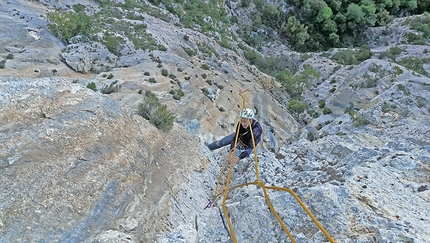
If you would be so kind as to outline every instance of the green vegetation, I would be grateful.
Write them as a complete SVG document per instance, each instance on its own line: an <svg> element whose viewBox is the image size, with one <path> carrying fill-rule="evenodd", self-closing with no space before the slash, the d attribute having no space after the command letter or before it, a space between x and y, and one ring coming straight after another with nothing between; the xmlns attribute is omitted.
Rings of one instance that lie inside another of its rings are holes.
<svg viewBox="0 0 430 243"><path fill-rule="evenodd" d="M184 49L185 52L191 57L195 56L195 54L196 56L198 51L187 47L187 48Z"/></svg>
<svg viewBox="0 0 430 243"><path fill-rule="evenodd" d="M156 83L156 79L153 77L152 77L148 79L148 82L152 83Z"/></svg>
<svg viewBox="0 0 430 243"><path fill-rule="evenodd" d="M163 68L161 74L166 77L169 75L168 70L164 69Z"/></svg>
<svg viewBox="0 0 430 243"><path fill-rule="evenodd" d="M178 100L179 100L185 95L183 91L180 89L176 89L178 90L171 90L169 93L173 95L173 99Z"/></svg>
<svg viewBox="0 0 430 243"><path fill-rule="evenodd" d="M7 59L14 59L14 55L11 53L9 53L6 58Z"/></svg>
<svg viewBox="0 0 430 243"><path fill-rule="evenodd" d="M398 83L397 88L402 91L405 95L409 95L410 93L410 92L403 84L399 84Z"/></svg>
<svg viewBox="0 0 430 243"><path fill-rule="evenodd" d="M314 134L309 132L307 135L307 139L310 141L314 141L316 139Z"/></svg>
<svg viewBox="0 0 430 243"><path fill-rule="evenodd" d="M310 86L311 81L321 76L309 65L304 65L304 70L295 74L294 74L287 68L277 73L275 77L282 85L287 93L290 95L291 99L296 99L300 100L303 92L305 88Z"/></svg>
<svg viewBox="0 0 430 243"><path fill-rule="evenodd" d="M75 36L81 34L79 35L91 36L91 32L94 24L91 17L86 15L84 12L76 12L78 13L61 11L57 10L57 11L49 13L48 16L49 21L48 28L61 40L68 43L70 39Z"/></svg>
<svg viewBox="0 0 430 243"><path fill-rule="evenodd" d="M371 52L369 48L361 48L356 50L348 49L340 50L331 57L332 60L334 60L339 63L345 65L356 65L360 63L365 60L369 59L370 58L372 53Z"/></svg>
<svg viewBox="0 0 430 243"><path fill-rule="evenodd" d="M387 51L380 53L380 58L382 59L387 58L392 59L394 60L398 55L402 53L403 49L400 48L396 46L397 47L392 47Z"/></svg>
<svg viewBox="0 0 430 243"><path fill-rule="evenodd" d="M157 127L159 130L166 131L170 130L172 128L175 117L175 115L168 111L166 105L162 105L159 101L155 94L150 91L146 91L145 96L143 102L139 104L137 114L141 116Z"/></svg>
<svg viewBox="0 0 430 243"><path fill-rule="evenodd" d="M88 83L86 87L94 91L97 91L97 88L95 83L93 82L89 82L91 83Z"/></svg>
<svg viewBox="0 0 430 243"><path fill-rule="evenodd" d="M118 80L117 82L117 80L108 85L106 85L99 91L104 94L109 94L114 93L119 91L121 87L120 85L117 85Z"/></svg>
<svg viewBox="0 0 430 243"><path fill-rule="evenodd" d="M127 39L133 43L136 49L149 50L160 50L164 51L168 49L162 45L158 45L150 34L146 32L146 25L139 23L144 18L137 13L161 13L144 1L136 0L126 0L123 4L112 1L98 0L101 8L100 11L91 16L86 15L85 11L85 6L78 4L72 6L74 11L70 11L56 10L48 15L48 28L60 39L65 42L69 42L71 38L77 35L83 35L94 41L102 42L113 54L119 55L123 45ZM119 8L122 8L122 12Z"/></svg>
<svg viewBox="0 0 430 243"><path fill-rule="evenodd" d="M412 57L408 57L395 61L400 65L405 66L405 67L414 71L420 74L425 75L426 75L426 72L423 66L426 63L430 63L430 58L422 58Z"/></svg>
<svg viewBox="0 0 430 243"><path fill-rule="evenodd" d="M369 122L359 113L353 110L354 109L346 109L345 112L349 114L352 120L352 124L357 127L369 124Z"/></svg>
<svg viewBox="0 0 430 243"><path fill-rule="evenodd" d="M417 41L420 43L424 43L424 44L429 40L430 36L430 13L426 12L422 15L423 16L411 18L405 21L405 23L409 25L411 29L412 29L421 33L421 34L415 37L412 37L412 42ZM426 4L428 5L427 12L430 8L430 2L428 1L418 1L423 4L425 3L423 2L427 2Z"/></svg>
<svg viewBox="0 0 430 243"><path fill-rule="evenodd" d="M112 79L114 76L111 72L107 77L107 79Z"/></svg>
<svg viewBox="0 0 430 243"><path fill-rule="evenodd" d="M209 70L210 68L207 64L203 64L202 63L201 68L205 70Z"/></svg>
<svg viewBox="0 0 430 243"><path fill-rule="evenodd" d="M307 109L309 108L309 106L308 104L301 101L299 100L293 99L288 102L288 110L293 113L298 114L302 113L303 112Z"/></svg>
<svg viewBox="0 0 430 243"><path fill-rule="evenodd" d="M377 84L378 78L371 78L369 74L367 73L365 73L362 77L366 79L358 85L361 88L373 88L377 86Z"/></svg>
<svg viewBox="0 0 430 243"><path fill-rule="evenodd" d="M182 23L186 28L197 29L206 34L216 38L221 45L230 49L231 45L228 37L235 35L229 31L229 27L231 26L230 19L226 18L227 14L225 4L223 0L194 0L190 1L154 0L150 0L151 3L157 6L164 6L166 10L179 17ZM184 40L189 40L189 36L184 36Z"/></svg>
<svg viewBox="0 0 430 243"><path fill-rule="evenodd" d="M266 2L259 0L249 0L257 7L252 13L253 21L249 26L245 26L240 29L240 36L251 46L258 47L262 41L270 37L271 31L275 31L280 34L282 39L288 41L292 48L299 51L311 51L328 49L332 47L348 46L360 44L365 38L365 28L373 26L384 26L395 17L421 13L430 9L430 2L422 0L389 0L385 1L377 0L363 0L359 1L347 0L292 0L287 3L292 6L288 12L270 2ZM251 5L242 1L241 7L247 8ZM266 31L256 31L262 29ZM426 28L419 26L419 28Z"/></svg>
<svg viewBox="0 0 430 243"><path fill-rule="evenodd" d="M403 74L403 70L398 66L396 66L392 69L394 69L393 76L395 77L399 75Z"/></svg>
<svg viewBox="0 0 430 243"><path fill-rule="evenodd" d="M307 113L313 118L318 118L319 116L318 112L315 111L311 109L307 109Z"/></svg>
<svg viewBox="0 0 430 243"><path fill-rule="evenodd" d="M178 77L176 75L171 73L171 74L168 75L169 78L173 80L174 80Z"/></svg>
<svg viewBox="0 0 430 243"><path fill-rule="evenodd" d="M329 107L324 107L323 110L323 114L327 115L325 114L331 114L332 113L331 109L327 108Z"/></svg>

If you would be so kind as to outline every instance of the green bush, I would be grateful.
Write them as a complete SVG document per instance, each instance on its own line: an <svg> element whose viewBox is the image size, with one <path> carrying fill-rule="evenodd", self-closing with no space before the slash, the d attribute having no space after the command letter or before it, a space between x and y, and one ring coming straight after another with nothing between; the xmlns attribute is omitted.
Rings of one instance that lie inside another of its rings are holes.
<svg viewBox="0 0 430 243"><path fill-rule="evenodd" d="M314 111L315 110L308 109L307 112L312 118L318 118L319 116L318 112Z"/></svg>
<svg viewBox="0 0 430 243"><path fill-rule="evenodd" d="M167 110L166 105L162 105L159 101L155 94L150 91L146 91L145 96L143 102L139 104L137 114L148 120L152 124L158 128L159 130L166 131L170 130L172 128L175 117L175 115Z"/></svg>
<svg viewBox="0 0 430 243"><path fill-rule="evenodd" d="M403 49L400 48L396 46L391 48L387 51L380 53L380 57L381 59L384 58L395 59L398 55L402 53Z"/></svg>
<svg viewBox="0 0 430 243"><path fill-rule="evenodd" d="M94 91L97 91L97 88L95 83L93 82L89 82L91 83L88 83L86 87Z"/></svg>
<svg viewBox="0 0 430 243"><path fill-rule="evenodd" d="M358 50L344 49L346 50L340 50L331 57L332 60L334 60L339 63L345 65L356 65L370 58L372 53L371 52L369 48L362 48Z"/></svg>
<svg viewBox="0 0 430 243"><path fill-rule="evenodd" d="M56 36L61 40L67 42L73 37L79 34L87 36L90 36L90 32L93 24L92 18L86 15L85 12L77 12L79 13L61 11L57 10L48 14L48 23L49 21L48 27L54 34Z"/></svg>
<svg viewBox="0 0 430 243"><path fill-rule="evenodd" d="M117 92L120 90L120 85L117 85L118 80L117 82L117 80L108 85L106 85L99 91L104 94L109 94Z"/></svg>
<svg viewBox="0 0 430 243"><path fill-rule="evenodd" d="M244 56L249 60L251 64L256 64L258 60L260 60L262 58L260 54L257 51L253 50L248 50L244 52Z"/></svg>
<svg viewBox="0 0 430 243"><path fill-rule="evenodd" d="M107 77L107 79L112 79L114 76L111 72Z"/></svg>
<svg viewBox="0 0 430 243"><path fill-rule="evenodd" d="M195 56L196 54L197 56L197 50L196 50L189 48L185 48L184 51L191 57Z"/></svg>
<svg viewBox="0 0 430 243"><path fill-rule="evenodd" d="M291 71L287 68L282 71L277 73L276 78L281 84L292 99L296 99L300 100L302 94L306 87L309 87L312 80L320 77L319 73L309 65L304 65L304 70L300 72L293 75Z"/></svg>
<svg viewBox="0 0 430 243"><path fill-rule="evenodd" d="M430 62L430 58L423 58L411 57L407 57L409 58L404 58L400 60L397 60L396 63L397 63L420 74L425 75L426 73L426 72L423 66L425 64L423 63L428 63Z"/></svg>
<svg viewBox="0 0 430 243"><path fill-rule="evenodd" d="M107 31L104 35L102 39L102 42L110 52L116 55L119 55L119 52L121 44L122 43L124 42L123 38L119 36L114 35L111 33L107 33Z"/></svg>
<svg viewBox="0 0 430 243"><path fill-rule="evenodd" d="M331 109L327 108L329 107L324 107L323 110L323 114L327 115L325 114L331 114L332 113Z"/></svg>
<svg viewBox="0 0 430 243"><path fill-rule="evenodd" d="M13 59L14 57L15 56L11 53L9 53L6 58L7 59Z"/></svg>
<svg viewBox="0 0 430 243"><path fill-rule="evenodd" d="M156 81L154 77L152 77L148 79L148 82L152 83L156 83Z"/></svg>
<svg viewBox="0 0 430 243"><path fill-rule="evenodd" d="M158 50L163 51L167 51L167 47L166 47L163 45L158 45Z"/></svg>
<svg viewBox="0 0 430 243"><path fill-rule="evenodd" d="M409 95L410 93L410 91L406 88L407 87L402 84L398 84L397 87L398 89L402 91L405 95Z"/></svg>
<svg viewBox="0 0 430 243"><path fill-rule="evenodd" d="M78 13L82 13L84 12L86 7L85 6L85 5L80 4L76 4L72 6L73 10Z"/></svg>
<svg viewBox="0 0 430 243"><path fill-rule="evenodd" d="M309 106L308 104L301 101L299 100L293 99L288 102L288 110L291 112L298 114L302 113L304 111L309 108Z"/></svg>
<svg viewBox="0 0 430 243"><path fill-rule="evenodd" d="M317 103L319 104L319 108L323 109L325 106L326 105L325 100L321 100Z"/></svg>
<svg viewBox="0 0 430 243"><path fill-rule="evenodd" d="M186 94L182 91L184 90L179 89L177 91L176 89L176 94L177 94L181 97L182 97Z"/></svg>
<svg viewBox="0 0 430 243"><path fill-rule="evenodd" d="M205 70L209 70L210 68L207 64L203 64L202 63L201 68Z"/></svg>
<svg viewBox="0 0 430 243"><path fill-rule="evenodd" d="M352 120L352 122L353 126L357 127L369 124L369 122L359 113L349 108L344 111L349 114Z"/></svg>
<svg viewBox="0 0 430 243"><path fill-rule="evenodd" d="M164 69L163 68L161 74L166 77L169 75L168 70Z"/></svg>
<svg viewBox="0 0 430 243"><path fill-rule="evenodd" d="M178 77L177 76L173 74L169 74L168 77L173 80L174 80Z"/></svg>

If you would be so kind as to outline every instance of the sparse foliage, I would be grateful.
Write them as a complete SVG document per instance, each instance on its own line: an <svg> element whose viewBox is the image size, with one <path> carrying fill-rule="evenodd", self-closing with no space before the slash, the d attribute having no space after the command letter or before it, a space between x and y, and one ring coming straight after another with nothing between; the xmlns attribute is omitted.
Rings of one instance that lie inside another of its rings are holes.
<svg viewBox="0 0 430 243"><path fill-rule="evenodd" d="M141 116L146 119L160 130L164 131L168 131L172 128L175 117L175 115L169 111L167 109L166 105L162 105L159 101L155 94L150 91L146 91L145 96L143 102L139 104L137 114Z"/></svg>
<svg viewBox="0 0 430 243"><path fill-rule="evenodd" d="M117 84L118 81L117 80L108 85L106 85L99 91L104 94L109 94L117 92L120 90L121 86Z"/></svg>
<svg viewBox="0 0 430 243"><path fill-rule="evenodd" d="M89 82L91 83L88 83L86 87L94 91L97 91L97 88L95 83L93 82Z"/></svg>

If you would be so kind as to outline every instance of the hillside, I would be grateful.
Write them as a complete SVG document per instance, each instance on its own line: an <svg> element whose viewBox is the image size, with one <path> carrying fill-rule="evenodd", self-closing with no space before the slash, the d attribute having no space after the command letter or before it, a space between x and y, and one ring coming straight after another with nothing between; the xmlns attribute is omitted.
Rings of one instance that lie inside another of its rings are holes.
<svg viewBox="0 0 430 243"><path fill-rule="evenodd" d="M230 190L225 203L234 232L231 231L223 210L220 196L209 209L204 209L211 197L228 148L211 152L205 145L230 133L235 127L242 104L241 91L250 90L244 103L257 111L257 118L263 126L263 139L256 153L233 167L231 186L256 181L256 159L261 182L266 185L288 188L295 192L335 242L429 242L430 207L430 61L428 32L417 23L429 23L428 13L395 19L386 26L367 29L368 44L359 47L310 52L293 52L286 41L268 41L259 46L251 46L236 34L250 21L252 5L247 13L238 2L217 3L211 23L219 23L218 32L204 24L188 26L187 19L173 15L168 7L150 1L136 5L137 1L91 1L87 0L33 1L12 0L0 3L0 62L0 242L232 242L232 232L238 242L292 242L268 208L262 186L250 185ZM296 242L328 242L326 236L318 229L292 195L284 191L268 190L270 201ZM152 120L139 115L140 105L146 101L148 92L155 95L158 103L174 116L173 123L166 129L158 129ZM90 30L81 28L88 36L65 33L65 27L76 16L84 23L92 23ZM215 22L215 16L242 17L236 25L227 27L228 21ZM56 29L49 25L55 16L59 16ZM62 31L63 40L55 31ZM93 22L85 16L93 16Z"/></svg>

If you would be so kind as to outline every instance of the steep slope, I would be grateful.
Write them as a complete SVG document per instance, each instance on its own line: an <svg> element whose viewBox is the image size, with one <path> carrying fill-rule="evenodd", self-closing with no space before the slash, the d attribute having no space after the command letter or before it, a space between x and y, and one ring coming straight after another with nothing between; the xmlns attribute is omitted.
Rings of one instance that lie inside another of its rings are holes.
<svg viewBox="0 0 430 243"><path fill-rule="evenodd" d="M320 138L312 142L307 140L308 129L304 129L302 138L281 149L276 154L260 151L258 155L260 178L264 184L292 188L336 242L428 242L430 237L426 229L430 223L430 216L427 209L430 202L430 195L428 190L430 147L428 136L430 129L429 111L430 79L415 76L409 71L404 71L408 81L404 82L402 78L379 95L371 99L358 111L370 124L357 126L354 118L347 114L336 116L332 114L317 119L320 123L325 124L319 132ZM261 188L251 185L234 189L228 195L226 204L236 237L238 242L289 242L288 237L268 208ZM222 197L215 202L216 207L196 212L177 203L178 210L171 217L172 222L183 222L178 228L164 238L161 242L176 242L183 238L188 242L231 242L231 234L221 207ZM310 219L292 196L286 192L269 190L269 197L278 214L291 232L297 242L328 242L326 238ZM195 181L178 194L185 205L205 205L205 200L188 200L185 195L215 188L205 183L206 179L217 176L224 153L216 153L211 157L219 163L208 169L205 175L196 175ZM232 186L256 181L254 159L249 159L234 166ZM407 93L397 87L403 83L407 88ZM390 110L385 110L387 103L394 104ZM368 65L364 63L356 67Z"/></svg>
<svg viewBox="0 0 430 243"><path fill-rule="evenodd" d="M46 14L55 7L69 9L69 1L42 1L45 5L29 1L0 2L0 22L8 24L0 28L0 52L5 66L0 71L0 242L231 242L231 236L219 199L212 208L203 210L212 194L227 148L212 153L203 145L232 131L242 104L239 92L249 90L245 105L255 109L263 127L263 141L257 151L261 179L265 184L292 188L337 242L430 242L430 236L427 229L430 224L429 206L430 146L429 141L429 79L408 68L399 59L414 56L428 57L424 46L404 45L397 57L382 58L393 46L385 46L383 35L379 41L372 44L372 58L358 64L337 63L333 57L340 49L325 53L308 53L306 58L297 62L299 70L308 64L319 74L303 98L319 116L314 117L307 113L292 116L285 107L289 98L272 78L248 63L241 50L227 49L198 31L181 27L172 15L167 22L144 13L138 13L157 44L164 46L165 50L136 50L129 42L122 55L106 53L106 47L99 43L88 44L82 39L67 45L57 40L47 29ZM248 186L232 190L228 197L227 205L238 242L289 242L288 237L267 208L261 188ZM324 236L313 224L291 195L278 191L269 191L274 206L298 242L327 242ZM136 113L144 93L150 89L177 117L170 132L159 131ZM235 165L232 185L255 181L254 158L248 158ZM115 82L121 86L119 92L104 94L85 88L92 81L100 89ZM93 66L96 73L80 73L72 68ZM98 4L83 0L78 2L85 5L94 12L98 11ZM281 53L297 57L306 56L283 49ZM279 53L279 45L266 53ZM179 97L172 95L180 89L185 95ZM106 62L93 57L105 54Z"/></svg>
<svg viewBox="0 0 430 243"><path fill-rule="evenodd" d="M183 127L176 125L169 134L169 139L141 117L124 111L114 99L100 94L62 78L28 79L1 78L1 143L0 147L1 191L1 242L83 242L93 238L101 237L107 230L113 230L112 234L121 234L136 241L151 241L162 230L168 230L169 200L176 190L175 186L184 180L178 175L184 176L206 164L207 160L200 154L177 149L184 146L199 147L201 143L198 138L190 134Z"/></svg>

